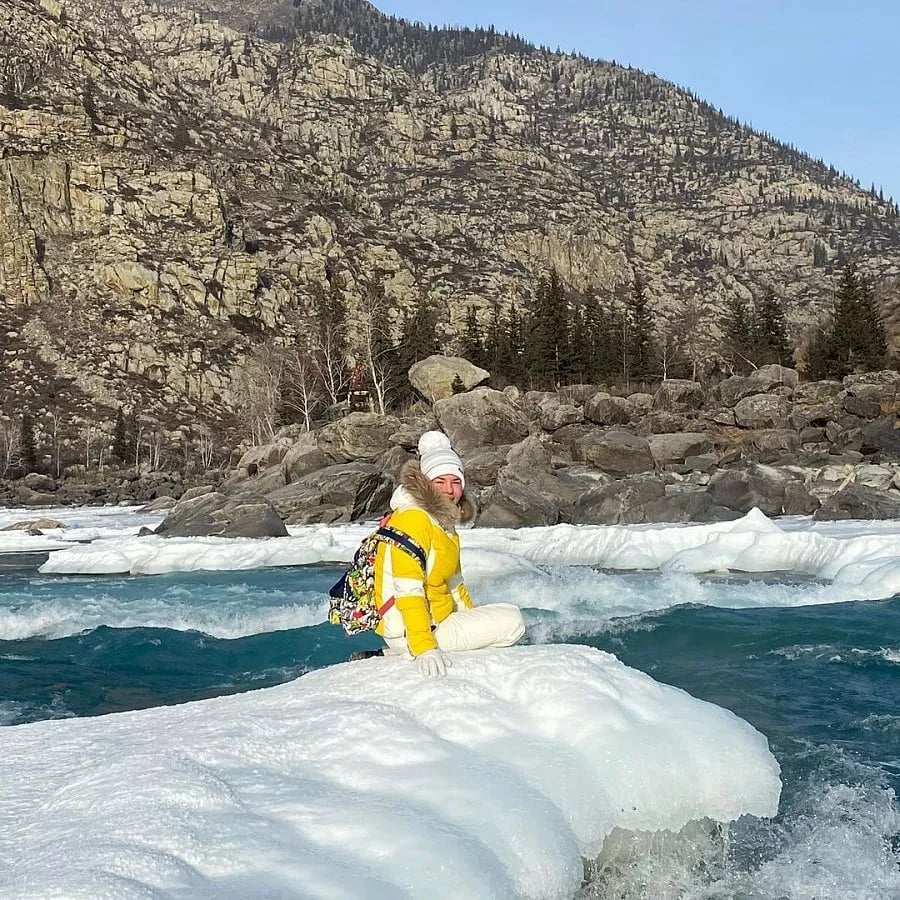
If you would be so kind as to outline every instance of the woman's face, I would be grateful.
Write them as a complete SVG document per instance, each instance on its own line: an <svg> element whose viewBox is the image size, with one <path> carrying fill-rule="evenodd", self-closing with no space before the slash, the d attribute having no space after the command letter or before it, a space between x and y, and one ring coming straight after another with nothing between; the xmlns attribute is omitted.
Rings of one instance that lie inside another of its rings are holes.
<svg viewBox="0 0 900 900"><path fill-rule="evenodd" d="M451 499L456 503L460 501L463 491L463 485L461 480L458 476L452 475L443 475L431 480L431 484L436 492Z"/></svg>

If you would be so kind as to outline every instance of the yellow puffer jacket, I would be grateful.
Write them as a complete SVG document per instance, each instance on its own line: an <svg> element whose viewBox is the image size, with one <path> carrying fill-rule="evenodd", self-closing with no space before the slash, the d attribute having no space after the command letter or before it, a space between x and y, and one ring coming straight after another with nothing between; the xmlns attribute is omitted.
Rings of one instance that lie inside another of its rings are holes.
<svg viewBox="0 0 900 900"><path fill-rule="evenodd" d="M375 589L379 607L388 606L376 631L387 639L405 636L411 653L414 657L437 647L431 628L459 609L471 608L473 604L462 577L460 562L460 544L455 525L474 518L476 508L464 494L458 506L449 499L435 492L415 461L410 461L401 470L400 485L392 497L389 526L409 536L425 553L427 561L425 574L415 559L403 550L385 542L378 547L375 569Z"/></svg>

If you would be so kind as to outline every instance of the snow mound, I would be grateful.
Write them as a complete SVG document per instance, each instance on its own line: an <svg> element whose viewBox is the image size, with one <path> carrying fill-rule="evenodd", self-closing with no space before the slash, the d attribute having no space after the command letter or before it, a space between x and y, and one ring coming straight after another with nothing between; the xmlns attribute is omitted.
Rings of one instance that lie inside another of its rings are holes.
<svg viewBox="0 0 900 900"><path fill-rule="evenodd" d="M272 689L178 706L94 718L44 722L0 729L0 857L13 863L0 871L2 897L135 898L359 897L571 898L582 880L582 857L595 857L612 829L676 829L703 816L726 822L745 814L774 815L780 794L779 768L762 735L733 714L624 666L615 657L585 646L541 646L455 655L446 679L422 679L405 659L386 658L334 666Z"/></svg>

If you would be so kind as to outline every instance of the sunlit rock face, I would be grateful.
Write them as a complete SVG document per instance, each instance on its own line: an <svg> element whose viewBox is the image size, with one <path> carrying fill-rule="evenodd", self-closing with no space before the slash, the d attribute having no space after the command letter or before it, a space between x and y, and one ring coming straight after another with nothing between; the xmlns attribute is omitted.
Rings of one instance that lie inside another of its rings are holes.
<svg viewBox="0 0 900 900"><path fill-rule="evenodd" d="M496 307L523 306L552 267L572 289L608 296L640 275L659 319L713 342L726 299L759 297L764 284L779 284L794 325L813 322L830 300L837 257L854 257L875 279L892 328L900 261L896 208L786 147L740 127L701 101L654 76L602 62L541 52L500 34L442 34L439 64L421 30L388 22L369 4L288 3L255 4L251 18L243 2L152 4L131 0L112 8L95 0L0 0L3 89L0 99L0 304L14 353L0 359L4 406L26 384L58 379L62 405L77 410L134 402L170 421L226 419L235 400L235 373L251 347L270 337L289 344L306 334L325 294L335 294L356 317L376 288L386 299L385 327L396 335L403 311L427 301L439 310L447 350L453 351L471 310L486 328Z"/></svg>

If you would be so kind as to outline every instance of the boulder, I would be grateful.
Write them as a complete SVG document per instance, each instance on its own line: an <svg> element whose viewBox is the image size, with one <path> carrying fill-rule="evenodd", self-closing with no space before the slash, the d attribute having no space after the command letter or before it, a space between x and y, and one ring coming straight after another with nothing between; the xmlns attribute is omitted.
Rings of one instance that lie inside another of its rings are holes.
<svg viewBox="0 0 900 900"><path fill-rule="evenodd" d="M768 516L808 514L817 508L819 502L812 497L801 482L779 470L767 466L756 465L743 469L727 469L716 472L710 479L707 490L714 504L745 513L756 507Z"/></svg>
<svg viewBox="0 0 900 900"><path fill-rule="evenodd" d="M711 511L715 506L710 496L703 490L689 490L676 493L647 501L629 512L629 521L651 523L683 523L699 521L719 521Z"/></svg>
<svg viewBox="0 0 900 900"><path fill-rule="evenodd" d="M59 497L54 494L32 490L25 485L20 483L15 483L11 491L14 502L18 505L33 507L46 507L59 505ZM98 496L105 493L105 489L102 488L94 493Z"/></svg>
<svg viewBox="0 0 900 900"><path fill-rule="evenodd" d="M499 470L505 463L509 445L500 445L495 447L486 447L478 448L466 454L463 458L463 466L467 485L480 486L491 486L496 483Z"/></svg>
<svg viewBox="0 0 900 900"><path fill-rule="evenodd" d="M489 372L476 366L464 358L433 355L413 364L408 373L409 382L425 399L432 403L438 400L448 398L455 394L454 383L459 384L467 391L486 382L491 377Z"/></svg>
<svg viewBox="0 0 900 900"><path fill-rule="evenodd" d="M376 462L377 467L384 473L388 475L395 483L398 481L400 472L406 462L414 457L402 447L394 446L381 455Z"/></svg>
<svg viewBox="0 0 900 900"><path fill-rule="evenodd" d="M283 481L288 484L297 481L318 470L335 464L335 460L317 447L303 453L295 453L293 449L285 458L282 465L282 470L284 477Z"/></svg>
<svg viewBox="0 0 900 900"><path fill-rule="evenodd" d="M537 436L530 436L522 441L510 447L506 456L504 469L508 472L516 472L527 478L532 478L541 473L549 473L551 468L551 456L549 451Z"/></svg>
<svg viewBox="0 0 900 900"><path fill-rule="evenodd" d="M792 391L799 384L799 375L798 370L776 364L768 364L760 367L752 371L748 377L759 385L759 392L769 392L785 386Z"/></svg>
<svg viewBox="0 0 900 900"><path fill-rule="evenodd" d="M877 453L900 454L900 418L894 415L882 417L864 426L861 430L861 452L866 453Z"/></svg>
<svg viewBox="0 0 900 900"><path fill-rule="evenodd" d="M632 409L635 415L643 415L649 412L653 408L654 398L652 394L641 392L636 392L631 394L626 398Z"/></svg>
<svg viewBox="0 0 900 900"><path fill-rule="evenodd" d="M614 481L607 485L587 492L578 499L572 512L572 523L577 524L603 524L607 525L645 521L639 508L649 502L662 499L665 495L664 483L656 476L641 475Z"/></svg>
<svg viewBox="0 0 900 900"><path fill-rule="evenodd" d="M398 419L393 416L364 412L352 412L342 419L327 425L319 431L317 439L317 448L334 460L345 462L360 461L372 462L391 446L391 438L397 431L400 424Z"/></svg>
<svg viewBox="0 0 900 900"><path fill-rule="evenodd" d="M577 461L588 463L605 472L615 475L629 475L653 470L654 464L647 439L624 431L616 430L605 431L597 430L578 440L573 447L573 455Z"/></svg>
<svg viewBox="0 0 900 900"><path fill-rule="evenodd" d="M600 425L623 425L628 423L631 419L633 408L632 404L624 398L612 396L605 392L596 392L584 405L584 418L593 423Z"/></svg>
<svg viewBox="0 0 900 900"><path fill-rule="evenodd" d="M659 466L682 462L689 456L696 456L710 452L713 448L713 444L709 437L702 433L682 432L683 433L651 434L648 439L649 449L655 463Z"/></svg>
<svg viewBox="0 0 900 900"><path fill-rule="evenodd" d="M330 466L312 473L284 487L270 493L267 498L288 524L347 522L382 514L387 510L394 483L378 466L363 462L357 462Z"/></svg>
<svg viewBox="0 0 900 900"><path fill-rule="evenodd" d="M169 537L203 536L260 538L286 536L287 531L278 513L266 499L261 496L233 498L216 491L212 491L176 503L155 533Z"/></svg>
<svg viewBox="0 0 900 900"><path fill-rule="evenodd" d="M697 382L685 379L668 379L662 381L654 396L653 404L655 408L670 411L680 411L698 409L704 404L704 393L701 385Z"/></svg>
<svg viewBox="0 0 900 900"><path fill-rule="evenodd" d="M516 443L529 434L528 421L522 409L504 393L487 388L477 388L468 392L437 401L434 406L435 416L441 428L450 438L455 450L463 454L470 450L488 445Z"/></svg>
<svg viewBox="0 0 900 900"><path fill-rule="evenodd" d="M53 478L47 475L35 472L30 472L24 476L22 480L25 486L32 490L42 492L54 492L57 488L57 483Z"/></svg>
<svg viewBox="0 0 900 900"><path fill-rule="evenodd" d="M772 462L787 453L791 453L799 449L801 440L800 436L796 431L789 429L776 429L761 429L751 432L748 436L746 444L753 448L755 458L763 462Z"/></svg>
<svg viewBox="0 0 900 900"><path fill-rule="evenodd" d="M584 421L584 411L578 407L555 402L542 404L539 410L539 421L542 431L553 432L562 427L579 423Z"/></svg>
<svg viewBox="0 0 900 900"><path fill-rule="evenodd" d="M13 531L42 532L47 530L62 529L66 527L64 523L54 519L43 517L42 518L19 521L1 528L0 531Z"/></svg>
<svg viewBox="0 0 900 900"><path fill-rule="evenodd" d="M153 500L141 507L141 512L161 512L170 510L175 506L177 501L172 497L160 497Z"/></svg>
<svg viewBox="0 0 900 900"><path fill-rule="evenodd" d="M689 431L691 427L696 428L696 425L690 426L687 419L683 416L667 411L653 411L641 417L636 433L643 435L658 434L670 434Z"/></svg>
<svg viewBox="0 0 900 900"><path fill-rule="evenodd" d="M565 404L569 404L583 407L589 398L598 392L598 386L593 384L577 384L573 385L566 385L559 388L557 393L561 401Z"/></svg>
<svg viewBox="0 0 900 900"><path fill-rule="evenodd" d="M736 424L741 427L758 429L769 428L783 428L789 426L791 406L783 397L769 394L756 394L744 398L739 401L734 410Z"/></svg>
<svg viewBox="0 0 900 900"><path fill-rule="evenodd" d="M560 520L560 511L558 502L546 492L513 478L507 478L498 483L494 489L487 494L477 520L478 525L488 527L514 527L557 524Z"/></svg>
<svg viewBox="0 0 900 900"><path fill-rule="evenodd" d="M760 386L758 382L746 376L735 375L725 379L717 385L714 390L715 395L726 405L732 406L743 398L761 392Z"/></svg>
<svg viewBox="0 0 900 900"><path fill-rule="evenodd" d="M893 491L887 492L857 484L850 484L825 500L813 516L817 521L852 519L871 520L894 519L900 518L900 495Z"/></svg>
<svg viewBox="0 0 900 900"><path fill-rule="evenodd" d="M844 397L842 403L842 407L844 411L854 416L865 419L874 419L880 416L882 411L881 403L876 399L871 399L857 394L853 392L848 392Z"/></svg>
<svg viewBox="0 0 900 900"><path fill-rule="evenodd" d="M282 437L270 443L251 447L243 454L237 464L236 468L250 475L255 475L259 471L277 464L282 460L294 444L293 438L287 437Z"/></svg>
<svg viewBox="0 0 900 900"><path fill-rule="evenodd" d="M815 406L828 403L837 399L844 389L840 382L827 380L812 382L806 382L798 385L793 389L792 400L796 405L804 405Z"/></svg>

